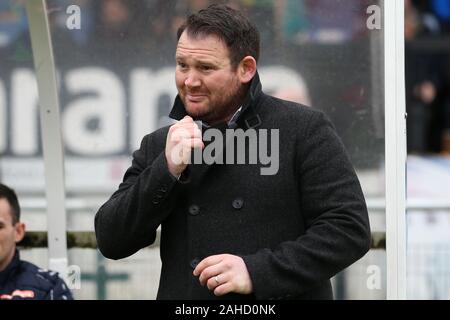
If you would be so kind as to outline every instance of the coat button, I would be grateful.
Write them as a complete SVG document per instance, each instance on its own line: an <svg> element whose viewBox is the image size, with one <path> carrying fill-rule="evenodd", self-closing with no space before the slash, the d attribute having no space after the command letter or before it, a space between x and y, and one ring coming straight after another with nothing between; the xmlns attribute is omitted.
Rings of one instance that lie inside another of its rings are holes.
<svg viewBox="0 0 450 320"><path fill-rule="evenodd" d="M199 206L194 204L195 205L191 205L188 210L191 215L195 215L194 216L199 214L200 213L200 209Z"/></svg>
<svg viewBox="0 0 450 320"><path fill-rule="evenodd" d="M242 198L238 198L234 200L233 200L232 204L233 208L237 209L241 209L243 207L244 201Z"/></svg>
<svg viewBox="0 0 450 320"><path fill-rule="evenodd" d="M195 258L191 260L190 265L192 268L193 269L195 269L198 264L200 263L200 259L196 258Z"/></svg>

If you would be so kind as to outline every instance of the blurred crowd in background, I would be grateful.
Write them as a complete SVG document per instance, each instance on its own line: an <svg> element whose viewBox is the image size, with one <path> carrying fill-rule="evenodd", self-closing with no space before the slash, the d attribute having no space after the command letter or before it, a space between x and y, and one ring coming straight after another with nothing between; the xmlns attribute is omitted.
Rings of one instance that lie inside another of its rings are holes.
<svg viewBox="0 0 450 320"><path fill-rule="evenodd" d="M329 42L338 42L351 39L367 31L360 22L366 19L365 10L373 1L367 0L360 1L361 10L348 10L344 1L340 0L230 0L188 0L184 1L148 0L48 0L52 27L65 29L66 20L65 9L71 5L78 5L83 13L83 18L81 32L71 33L68 37L79 45L86 45L110 40L130 41L139 46L138 40L146 40L140 43L147 46L174 42L177 29L187 14L196 11L213 3L225 3L235 8L246 12L259 25L263 39L277 44L281 41L304 42L308 41ZM0 47L13 42L26 28L26 19L23 12L11 10L16 2L18 10L22 9L24 0L4 0L0 6L0 32L2 36Z"/></svg>
<svg viewBox="0 0 450 320"><path fill-rule="evenodd" d="M211 3L225 3L246 12L257 24L262 33L262 40L265 44L269 43L275 49L288 43L299 45L308 43L329 44L345 43L363 37L368 30L362 21L367 18L365 9L375 1L363 0L359 2L360 8L349 8L343 0L233 0L225 1L203 0L170 1L162 0L48 0L50 22L56 44L67 46L67 42L76 47L97 47L102 50L117 50L119 41L126 48L127 54L147 52L154 52L156 47L161 52L171 52L176 46L176 31L186 14L197 11ZM406 78L406 95L408 119L408 152L415 154L437 154L450 155L450 0L405 0ZM0 50L7 48L15 52L14 57L20 60L27 50L29 45L26 14L23 8L23 0L1 0L0 5ZM66 27L66 8L73 4L78 5L83 13L80 30L71 33Z"/></svg>

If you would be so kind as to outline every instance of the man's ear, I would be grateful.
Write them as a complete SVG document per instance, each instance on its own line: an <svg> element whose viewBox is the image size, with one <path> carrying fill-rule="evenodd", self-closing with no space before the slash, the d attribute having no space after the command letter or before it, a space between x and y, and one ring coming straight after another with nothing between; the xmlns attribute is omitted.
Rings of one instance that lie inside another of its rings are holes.
<svg viewBox="0 0 450 320"><path fill-rule="evenodd" d="M245 84L251 81L256 73L257 68L257 64L255 59L251 56L245 56L241 61L238 66L238 76L241 83Z"/></svg>
<svg viewBox="0 0 450 320"><path fill-rule="evenodd" d="M25 234L25 224L20 222L17 222L14 227L15 229L15 241L16 243L20 242L23 238Z"/></svg>

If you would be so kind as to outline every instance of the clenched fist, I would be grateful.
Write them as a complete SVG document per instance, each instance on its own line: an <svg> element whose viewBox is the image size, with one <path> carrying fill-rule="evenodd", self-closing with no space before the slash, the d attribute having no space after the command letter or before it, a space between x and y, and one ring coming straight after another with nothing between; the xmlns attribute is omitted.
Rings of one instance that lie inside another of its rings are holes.
<svg viewBox="0 0 450 320"><path fill-rule="evenodd" d="M171 126L167 135L165 153L169 171L174 177L179 177L186 168L190 161L192 150L194 148L204 148L201 131L191 117L186 116L181 120Z"/></svg>

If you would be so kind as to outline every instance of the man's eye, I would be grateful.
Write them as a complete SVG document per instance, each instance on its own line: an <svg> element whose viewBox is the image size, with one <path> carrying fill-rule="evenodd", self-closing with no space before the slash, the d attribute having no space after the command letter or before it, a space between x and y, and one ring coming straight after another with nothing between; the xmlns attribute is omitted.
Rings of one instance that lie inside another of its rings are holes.
<svg viewBox="0 0 450 320"><path fill-rule="evenodd" d="M179 62L178 61L178 66L183 69L187 68L187 65L185 63Z"/></svg>
<svg viewBox="0 0 450 320"><path fill-rule="evenodd" d="M201 69L204 71L212 70L212 67L207 65L203 65L202 67L201 65Z"/></svg>

